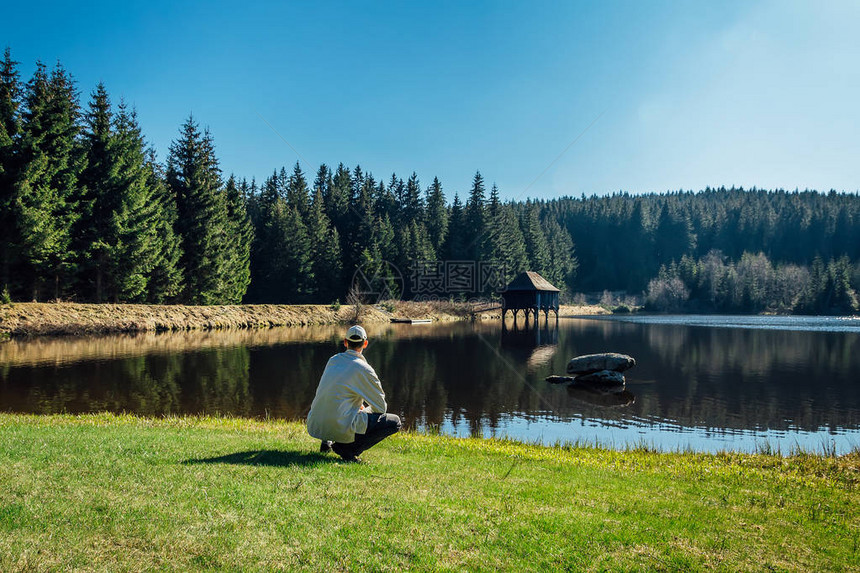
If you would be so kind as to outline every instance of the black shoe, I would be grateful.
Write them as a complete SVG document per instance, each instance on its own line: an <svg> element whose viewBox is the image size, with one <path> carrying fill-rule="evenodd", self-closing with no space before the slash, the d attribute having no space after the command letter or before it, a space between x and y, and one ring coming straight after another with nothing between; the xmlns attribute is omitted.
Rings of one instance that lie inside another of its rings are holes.
<svg viewBox="0 0 860 573"><path fill-rule="evenodd" d="M332 451L332 446L333 442L331 441L326 440L322 440L320 446L320 450L319 448L320 453L327 453Z"/></svg>
<svg viewBox="0 0 860 573"><path fill-rule="evenodd" d="M332 446L332 451L341 457L343 461L350 463L360 463L361 459L352 452L351 448L335 442Z"/></svg>

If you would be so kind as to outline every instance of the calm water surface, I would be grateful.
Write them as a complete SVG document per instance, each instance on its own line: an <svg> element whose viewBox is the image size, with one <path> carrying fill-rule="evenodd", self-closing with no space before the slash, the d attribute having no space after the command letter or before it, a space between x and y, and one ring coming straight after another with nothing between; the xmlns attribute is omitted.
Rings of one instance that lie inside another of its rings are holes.
<svg viewBox="0 0 860 573"><path fill-rule="evenodd" d="M561 319L558 325L503 333L500 323L371 326L367 358L381 376L392 411L401 415L410 426L457 435L507 436L541 443L586 442L619 447L643 443L663 449L730 450L751 451L767 445L786 453L795 448L844 452L860 445L860 319L801 317L634 316L623 318ZM0 344L0 411L39 413L113 411L145 414L210 413L300 419L305 416L327 358L337 350L341 327L275 329L255 332L192 333L23 341ZM564 374L566 362L575 355L610 351L631 354L639 364L628 373L625 392L604 394L545 383L548 374Z"/></svg>

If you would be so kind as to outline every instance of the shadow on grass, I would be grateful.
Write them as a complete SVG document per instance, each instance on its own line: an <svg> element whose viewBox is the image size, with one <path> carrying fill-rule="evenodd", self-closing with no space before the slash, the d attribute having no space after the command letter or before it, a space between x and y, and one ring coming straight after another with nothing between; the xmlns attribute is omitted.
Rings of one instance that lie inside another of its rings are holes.
<svg viewBox="0 0 860 573"><path fill-rule="evenodd" d="M181 463L185 465L198 464L224 464L281 467L296 466L311 466L337 461L334 457L324 455L317 453L271 450L256 450L240 452L208 458L186 460Z"/></svg>

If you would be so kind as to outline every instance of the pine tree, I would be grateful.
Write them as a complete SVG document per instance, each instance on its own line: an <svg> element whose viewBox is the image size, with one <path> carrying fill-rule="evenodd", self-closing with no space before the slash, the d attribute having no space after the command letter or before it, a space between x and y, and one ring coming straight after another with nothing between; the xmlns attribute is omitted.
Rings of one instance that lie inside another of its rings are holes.
<svg viewBox="0 0 860 573"><path fill-rule="evenodd" d="M548 263L549 270L545 276L549 282L561 290L572 291L578 263L575 253L573 240L568 232L560 225L556 219L550 216L544 219L544 232L546 237L549 254Z"/></svg>
<svg viewBox="0 0 860 573"><path fill-rule="evenodd" d="M78 267L80 292L98 302L109 300L116 302L144 302L150 298L149 282L157 266L163 265L163 241L173 233L164 233L164 213L159 182L155 178L135 112L121 102L116 115L112 114L106 89L101 83L94 92L87 119L88 128L85 139L87 166L80 177L87 192L79 202L82 215L75 237L81 262Z"/></svg>
<svg viewBox="0 0 860 573"><path fill-rule="evenodd" d="M306 302L310 293L314 278L310 256L311 246L306 227L296 209L287 205L285 201L279 200L275 206L265 234L271 241L269 252L270 260L270 274L268 282L267 302L286 303Z"/></svg>
<svg viewBox="0 0 860 573"><path fill-rule="evenodd" d="M391 208L388 213L393 225L398 225L404 220L403 207L405 200L405 185L402 179L398 178L393 172L388 184L388 192L391 198Z"/></svg>
<svg viewBox="0 0 860 573"><path fill-rule="evenodd" d="M397 238L398 252L398 256L396 260L396 264L404 276L407 276L411 268L419 261L430 261L435 260L436 256L427 229L423 223L417 221L413 221L406 226L396 230L395 234Z"/></svg>
<svg viewBox="0 0 860 573"><path fill-rule="evenodd" d="M257 229L261 211L259 191L256 183L256 179L252 178L250 185L247 180L243 179L240 188L246 203L246 209L253 227Z"/></svg>
<svg viewBox="0 0 860 573"><path fill-rule="evenodd" d="M465 221L463 232L464 238L463 242L465 250L461 255L472 260L482 260L484 252L483 246L487 229L485 210L485 189L483 179L480 172L476 172L468 201L466 205L464 217Z"/></svg>
<svg viewBox="0 0 860 573"><path fill-rule="evenodd" d="M251 281L246 299L250 302L279 303L307 302L318 295L314 270L315 254L331 251L330 244L332 233L327 233L328 227L322 190L318 188L315 197L319 199L310 204L306 224L296 207L278 192L280 176L277 172L265 181L254 207L254 238L251 251ZM323 182L326 177L325 171L321 167ZM335 251L339 255L339 244ZM338 233L333 233L336 241Z"/></svg>
<svg viewBox="0 0 860 573"><path fill-rule="evenodd" d="M334 226L342 231L347 223L346 219L348 211L352 185L352 179L349 169L340 163L328 187L328 193L323 195L326 207L326 213Z"/></svg>
<svg viewBox="0 0 860 573"><path fill-rule="evenodd" d="M176 232L181 237L183 249L181 260L185 286L182 298L187 304L217 304L222 302L225 247L221 242L225 236L222 228L226 223L226 207L221 190L221 178L212 139L208 131L202 133L191 115L181 129L181 137L171 144L168 158L167 183L176 199L177 211Z"/></svg>
<svg viewBox="0 0 860 573"><path fill-rule="evenodd" d="M387 216L391 220L397 217L398 207L392 190L380 181L375 189L374 203L377 214L381 217Z"/></svg>
<svg viewBox="0 0 860 573"><path fill-rule="evenodd" d="M541 225L537 205L527 203L523 213L520 222L525 244L530 269L535 271L545 277L549 276L549 247Z"/></svg>
<svg viewBox="0 0 860 573"><path fill-rule="evenodd" d="M111 298L115 301L142 302L147 299L149 279L160 257L161 239L157 233L158 225L162 212L151 178L151 169L148 164L146 146L134 110L129 110L125 103L121 101L115 118L113 143L111 149L112 162L116 167L113 180L110 186L116 208L111 217L116 243L111 245L116 255L111 257L109 269L112 279Z"/></svg>
<svg viewBox="0 0 860 573"><path fill-rule="evenodd" d="M273 267L276 254L274 242L276 238L273 234L274 227L272 220L275 214L277 205L284 200L278 195L277 188L278 175L276 171L263 182L259 193L255 197L252 203L251 218L254 229L254 239L251 246L250 269L251 279L246 298L248 302L271 302L274 295L272 281L276 280Z"/></svg>
<svg viewBox="0 0 860 573"><path fill-rule="evenodd" d="M377 218L377 224L373 231L373 244L377 249L382 260L392 262L396 260L398 255L398 246L395 239L396 239L394 227L388 215L385 214Z"/></svg>
<svg viewBox="0 0 860 573"><path fill-rule="evenodd" d="M332 184L331 173L328 167L323 163L319 168L315 177L313 190L315 194L319 192L324 199L329 196L331 184Z"/></svg>
<svg viewBox="0 0 860 573"><path fill-rule="evenodd" d="M281 196L279 192L278 175L276 170L272 175L265 180L260 190L259 201L260 207L263 212L275 205L277 201Z"/></svg>
<svg viewBox="0 0 860 573"><path fill-rule="evenodd" d="M501 204L499 196L499 191L495 182L492 187L489 201L487 207L487 218L490 219L497 216Z"/></svg>
<svg viewBox="0 0 860 573"><path fill-rule="evenodd" d="M484 215L485 223L485 230L483 234L477 242L482 257L487 257L492 248L492 244L505 240L497 235L506 231L503 227L497 224L499 219L501 205L498 188L494 182L491 191L490 197L487 203Z"/></svg>
<svg viewBox="0 0 860 573"><path fill-rule="evenodd" d="M443 247L443 251L444 257L448 260L461 260L465 258L466 238L465 218L462 204L457 193L455 194L448 221L448 232Z"/></svg>
<svg viewBox="0 0 860 573"><path fill-rule="evenodd" d="M403 221L404 224L410 224L413 222L424 223L424 203L421 195L420 184L417 174L413 172L406 184L402 205Z"/></svg>
<svg viewBox="0 0 860 573"><path fill-rule="evenodd" d="M352 205L347 217L349 222L344 231L350 234L345 239L349 247L344 259L347 268L353 268L359 264L359 255L364 249L372 246L374 229L378 223L378 218L376 212L373 198L376 186L376 182L371 174L364 175L359 172L362 182L356 196L352 201Z"/></svg>
<svg viewBox="0 0 860 573"><path fill-rule="evenodd" d="M434 178L434 180L427 192L427 228L433 248L437 255L441 254L448 230L448 212L443 191L442 186L438 178Z"/></svg>
<svg viewBox="0 0 860 573"><path fill-rule="evenodd" d="M178 216L176 202L165 182L166 178L161 167L156 160L154 150L148 150L146 163L147 185L152 191L152 199L157 211L154 227L155 236L158 240L155 259L147 281L147 302L157 304L178 302L179 298L184 290L184 282L181 266L181 239L175 232L176 221Z"/></svg>
<svg viewBox="0 0 860 573"><path fill-rule="evenodd" d="M310 207L308 218L308 233L311 252L311 269L315 280L310 292L316 302L331 302L346 290L343 287L341 254L339 233L331 224L325 213L322 194L318 188Z"/></svg>
<svg viewBox="0 0 860 573"><path fill-rule="evenodd" d="M524 238L512 207L508 205L499 205L496 211L496 215L487 223L487 233L484 246L484 260L504 265L506 285L514 276L528 268L528 260Z"/></svg>
<svg viewBox="0 0 860 573"><path fill-rule="evenodd" d="M82 191L79 186L78 178L84 165L84 158L78 145L79 113L78 96L72 79L58 63L49 78L44 64L38 63L36 72L27 86L21 139L20 168L15 186L15 207L19 225L22 255L34 299L38 299L44 286L49 285L49 291L58 299L72 272L72 263L75 255L71 248L71 230L77 218L76 202Z"/></svg>
<svg viewBox="0 0 860 573"><path fill-rule="evenodd" d="M828 266L828 278L833 294L828 311L838 314L852 314L858 310L858 300L856 292L852 289L851 282L851 277L852 271L850 259L846 256L843 256L838 259L831 260Z"/></svg>
<svg viewBox="0 0 860 573"><path fill-rule="evenodd" d="M350 203L354 202L358 199L361 189L365 182L365 174L359 164L353 169L352 178L352 184L350 190Z"/></svg>
<svg viewBox="0 0 860 573"><path fill-rule="evenodd" d="M17 154L21 124L21 115L20 111L22 92L19 73L17 67L18 62L12 61L10 49L6 47L0 69L0 285L14 294L18 293L22 285L12 282L12 273L18 258L16 247L20 242L17 231L18 222L15 213L15 184L18 171Z"/></svg>
<svg viewBox="0 0 860 573"><path fill-rule="evenodd" d="M239 304L247 292L251 277L250 272L250 253L254 235L254 231L246 209L245 200L236 183L235 177L231 175L225 187L224 198L226 205L226 224L224 228L224 244L228 246L223 273L225 277L222 299L226 304Z"/></svg>
<svg viewBox="0 0 860 573"><path fill-rule="evenodd" d="M280 170L276 170L275 175L275 182L277 195L284 200L288 200L288 192L290 184L290 178L285 167L281 167Z"/></svg>
<svg viewBox="0 0 860 573"><path fill-rule="evenodd" d="M304 217L308 214L310 203L309 191L306 179L298 161L297 160L293 172L289 178L287 186L287 203L295 207L301 216Z"/></svg>
<svg viewBox="0 0 860 573"><path fill-rule="evenodd" d="M115 187L119 176L112 130L112 111L109 97L105 85L101 82L92 93L88 111L85 116L86 129L82 140L86 156L86 166L81 174L81 183L86 192L78 202L79 219L74 238L74 247L78 258L77 273L77 290L85 299L100 303L105 300L105 282L111 280L109 265L120 256L117 247L119 229L114 218L120 207L120 196Z"/></svg>

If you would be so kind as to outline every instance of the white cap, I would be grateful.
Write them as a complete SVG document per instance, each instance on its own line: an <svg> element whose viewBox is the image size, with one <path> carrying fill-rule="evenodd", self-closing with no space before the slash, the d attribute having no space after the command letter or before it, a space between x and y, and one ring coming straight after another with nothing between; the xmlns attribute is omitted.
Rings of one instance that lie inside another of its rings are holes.
<svg viewBox="0 0 860 573"><path fill-rule="evenodd" d="M367 335L365 329L359 325L355 325L350 327L346 334L346 339L355 342L359 342L367 339Z"/></svg>

